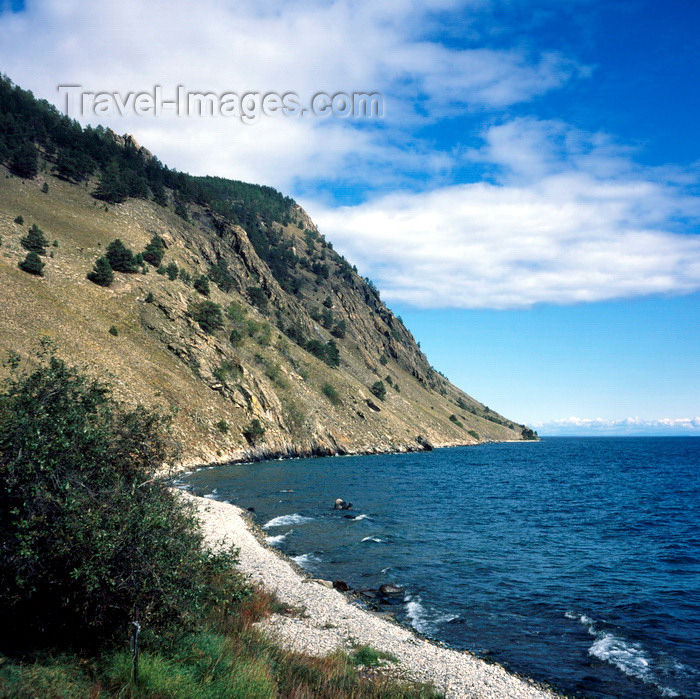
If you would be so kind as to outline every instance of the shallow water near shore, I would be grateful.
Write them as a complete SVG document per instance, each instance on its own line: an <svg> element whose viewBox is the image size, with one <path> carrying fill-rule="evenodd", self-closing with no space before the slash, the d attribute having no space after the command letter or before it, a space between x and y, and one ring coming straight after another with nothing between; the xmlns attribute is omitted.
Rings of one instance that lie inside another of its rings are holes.
<svg viewBox="0 0 700 699"><path fill-rule="evenodd" d="M439 450L427 453L295 460L204 469L182 478L179 483L203 495L253 508L270 544L287 553L314 576L344 580L357 590L394 582L406 591L387 609L416 629L447 644L498 661L508 669L546 682L574 696L601 698L700 697L700 438L549 438L537 443L496 444ZM332 510L338 497L354 503L351 511Z"/></svg>

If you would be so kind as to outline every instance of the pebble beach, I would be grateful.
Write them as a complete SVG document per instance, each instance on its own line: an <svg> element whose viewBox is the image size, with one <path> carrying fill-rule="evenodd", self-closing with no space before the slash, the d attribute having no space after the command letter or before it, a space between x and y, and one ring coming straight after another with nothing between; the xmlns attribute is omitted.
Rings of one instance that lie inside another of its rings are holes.
<svg viewBox="0 0 700 699"><path fill-rule="evenodd" d="M510 673L497 664L489 663L468 653L447 648L427 640L387 618L366 609L353 597L330 587L328 582L309 578L280 553L267 546L244 510L228 503L197 497L181 491L183 497L195 505L206 543L213 548L234 544L239 550L239 567L250 579L276 595L283 604L304 611L298 616L274 615L262 623L262 629L284 648L322 657L338 649L350 650L356 645L368 645L397 659L396 672L406 679L430 683L449 699L551 699L562 696L545 687Z"/></svg>

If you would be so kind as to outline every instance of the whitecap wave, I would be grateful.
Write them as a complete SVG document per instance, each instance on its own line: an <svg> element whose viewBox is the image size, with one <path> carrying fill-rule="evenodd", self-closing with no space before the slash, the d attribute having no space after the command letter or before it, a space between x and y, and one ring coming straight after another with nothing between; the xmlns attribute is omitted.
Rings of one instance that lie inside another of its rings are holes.
<svg viewBox="0 0 700 699"><path fill-rule="evenodd" d="M295 524L301 524L312 521L312 518L303 516L299 514L295 513L294 514L284 515L276 517L264 524L262 528L265 529L282 526L287 526Z"/></svg>
<svg viewBox="0 0 700 699"><path fill-rule="evenodd" d="M367 536L362 539L362 542L364 542L387 543L386 540L377 537Z"/></svg>
<svg viewBox="0 0 700 699"><path fill-rule="evenodd" d="M313 553L308 553L296 556L290 558L293 561L303 568L307 568L312 567L314 563L318 563L321 559L317 555Z"/></svg>
<svg viewBox="0 0 700 699"><path fill-rule="evenodd" d="M406 613L412 626L419 632L427 634L432 631L432 626L427 616L427 612L421 603L421 598L418 596L406 598Z"/></svg>
<svg viewBox="0 0 700 699"><path fill-rule="evenodd" d="M586 615L567 611L565 614L566 618L579 621L595 639L593 643L588 650L589 655L611 664L628 676L633 677L643 682L654 686L666 697L677 697L681 695L671 688L662 686L654 675L652 666L653 661L639 643L628 641L610 632L598 628L594 619Z"/></svg>
<svg viewBox="0 0 700 699"><path fill-rule="evenodd" d="M207 494L206 494L202 497L209 499L216 499L216 497L218 493L218 489L215 488L211 493Z"/></svg>
<svg viewBox="0 0 700 699"><path fill-rule="evenodd" d="M359 521L364 519L368 519L370 517L366 514L362 514L353 518L353 521Z"/></svg>
<svg viewBox="0 0 700 699"><path fill-rule="evenodd" d="M289 530L288 532L279 535L266 537L266 541L269 545L274 546L281 544L289 534L291 534L293 530Z"/></svg>

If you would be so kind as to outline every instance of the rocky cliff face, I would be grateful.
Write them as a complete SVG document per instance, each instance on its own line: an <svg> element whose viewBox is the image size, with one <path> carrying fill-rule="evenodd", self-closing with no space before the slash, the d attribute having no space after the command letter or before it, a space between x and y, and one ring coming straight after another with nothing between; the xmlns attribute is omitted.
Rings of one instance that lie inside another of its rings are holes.
<svg viewBox="0 0 700 699"><path fill-rule="evenodd" d="M176 409L175 430L182 444L183 465L278 455L346 453L418 449L491 440L519 440L529 432L493 412L435 372L401 321L382 303L376 289L335 252L302 209L292 202L278 221L260 214L243 222L205 205L189 204L175 216L172 191L167 207L139 198L110 206L91 197L97 180L74 184L54 176L52 159L44 154L37 177L23 180L0 167L0 273L4 310L0 318L0 349L29 355L39 336L53 338L59 354L101 376L110 375L116 394L128 402ZM117 273L110 287L101 287L85 279L93 264L116 237L139 253L156 235L166 244L160 272L145 262L138 273ZM49 241L43 276L30 275L17 267L26 252L19 242L33 223L40 227ZM223 314L220 327L211 328L197 319L204 300L216 304ZM197 290L192 282L202 276L210 277L208 296Z"/></svg>

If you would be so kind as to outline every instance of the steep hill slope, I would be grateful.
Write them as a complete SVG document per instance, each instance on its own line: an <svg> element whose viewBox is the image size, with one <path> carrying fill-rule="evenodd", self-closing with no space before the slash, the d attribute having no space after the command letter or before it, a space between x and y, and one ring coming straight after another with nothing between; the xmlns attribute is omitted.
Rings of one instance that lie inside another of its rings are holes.
<svg viewBox="0 0 700 699"><path fill-rule="evenodd" d="M214 178L194 178L170 171L131 139L101 131L90 136L98 146L76 150L77 135L69 145L60 145L65 129L79 129L46 105L32 103L28 93L21 93L20 109L32 109L50 125L28 132L18 117L8 126L8 99L0 104L5 111L0 149L0 284L3 308L0 317L0 351L29 356L41 336L52 338L59 354L102 376L109 374L117 395L127 402L176 408L175 427L183 446L183 464L275 455L350 453L406 449L533 437L528 428L512 423L453 386L430 366L404 324L382 302L375 288L334 251L299 205L271 189ZM116 238L137 254L156 243L157 259L137 258L133 273L116 271L108 287L93 283L86 276ZM28 273L17 266L27 256L26 237L31 226L39 227L50 244L42 257L44 276ZM20 149L35 149L33 167L23 170Z"/></svg>

